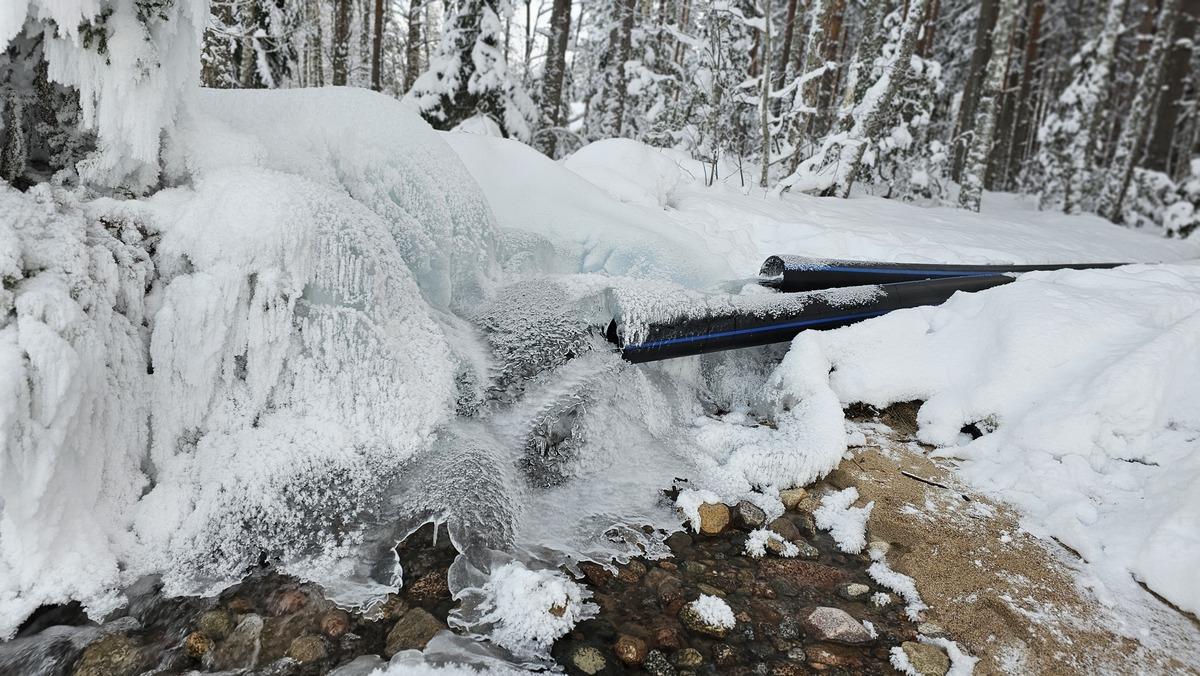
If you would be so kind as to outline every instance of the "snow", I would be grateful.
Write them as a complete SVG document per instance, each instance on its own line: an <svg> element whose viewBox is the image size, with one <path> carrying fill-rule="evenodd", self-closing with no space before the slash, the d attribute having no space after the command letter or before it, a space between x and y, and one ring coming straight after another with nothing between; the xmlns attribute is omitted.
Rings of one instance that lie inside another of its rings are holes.
<svg viewBox="0 0 1200 676"><path fill-rule="evenodd" d="M884 558L880 557L868 567L868 575L880 585L893 591L900 595L906 602L906 616L913 621L919 621L922 612L929 607L923 602L912 578L891 569Z"/></svg>
<svg viewBox="0 0 1200 676"><path fill-rule="evenodd" d="M744 553L752 558L761 558L766 555L768 543L775 542L782 548L779 555L785 558L791 558L799 555L799 549L794 543L788 542L781 536L775 532L764 529L755 529L747 537L744 549Z"/></svg>
<svg viewBox="0 0 1200 676"><path fill-rule="evenodd" d="M713 595L702 594L688 605L697 613L699 618L704 624L726 629L732 629L736 623L736 619L730 606L721 598Z"/></svg>
<svg viewBox="0 0 1200 676"><path fill-rule="evenodd" d="M861 507L852 506L860 498L857 489L850 487L825 496L813 514L817 528L829 531L841 551L849 553L860 553L866 546L866 524L875 503L872 501Z"/></svg>
<svg viewBox="0 0 1200 676"><path fill-rule="evenodd" d="M1193 394L1200 374L1200 266L1184 264L1031 274L987 293L956 296L942 307L908 310L834 332L801 334L792 349L816 349L833 367L819 371L842 403L859 401L878 406L915 399L925 401L918 414L920 441L941 447L937 454L960 459L960 473L974 485L1019 507L1027 516L1026 528L1055 537L1080 553L1107 584L1120 588L1130 573L1185 610L1200 611L1200 587L1187 572L1200 564L1200 502L1191 488L1200 477L1200 400ZM959 446L959 430L974 422L989 433Z"/></svg>
<svg viewBox="0 0 1200 676"><path fill-rule="evenodd" d="M685 301L719 288L731 305L779 302L755 285L719 283L752 277L767 254L970 263L1132 259L1177 260L1198 254L1197 244L1157 240L1090 218L1043 214L1010 197L989 194L982 215L869 199L776 198L730 183L704 188L701 167L678 154L617 142L597 144L556 163L513 141L476 134L436 134L402 105L364 90L201 92L167 123L161 191L142 199L87 198L42 186L23 194L0 186L0 438L0 635L8 636L37 605L78 599L99 616L123 602L118 590L143 574L161 574L170 593L208 592L233 580L262 554L360 603L403 582L389 548L428 519L444 521L461 552L449 582L465 603L451 621L475 649L450 641L392 662L393 674L487 650L477 665L541 664L546 642L586 615L587 601L557 567L666 552L659 538L629 524L677 529L678 517L658 493L681 477L680 508L747 499L778 516L778 489L807 484L834 469L848 450L843 404L925 398L921 437L962 458L967 478L1026 509L1032 521L1096 561L1109 560L1185 608L1197 603L1186 571L1197 561L1195 412L1197 268L1185 265L1028 275L1005 287L829 333L801 335L789 349L746 350L641 366L623 363L591 329L612 319L610 301L661 296ZM856 492L828 495L818 518L848 551L862 551L868 507L854 507ZM956 447L962 425L994 418L994 432ZM733 614L721 600L702 596L704 612L731 624Z"/></svg>
<svg viewBox="0 0 1200 676"><path fill-rule="evenodd" d="M490 636L494 642L516 653L533 654L548 651L555 640L569 632L577 623L596 614L596 605L585 602L591 593L559 572L545 570L533 571L516 562L511 562L493 571L483 589L490 597L483 620L497 625Z"/></svg>

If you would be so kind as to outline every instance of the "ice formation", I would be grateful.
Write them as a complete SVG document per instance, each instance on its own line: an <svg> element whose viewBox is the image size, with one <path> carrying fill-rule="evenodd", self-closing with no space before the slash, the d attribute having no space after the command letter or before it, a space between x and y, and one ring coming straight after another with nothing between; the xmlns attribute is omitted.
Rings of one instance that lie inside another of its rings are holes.
<svg viewBox="0 0 1200 676"><path fill-rule="evenodd" d="M774 542L780 549L779 555L786 558L796 557L799 553L799 549L794 543L788 542L775 532L764 529L757 529L748 534L743 553L753 558L762 558L766 554L769 543Z"/></svg>
<svg viewBox="0 0 1200 676"><path fill-rule="evenodd" d="M533 571L516 562L511 562L494 570L484 588L488 598L484 605L485 613L481 619L496 625L490 635L494 642L520 655L535 655L549 650L555 640L568 632L579 622L595 615L597 607L587 601L591 593L559 572L548 570Z"/></svg>

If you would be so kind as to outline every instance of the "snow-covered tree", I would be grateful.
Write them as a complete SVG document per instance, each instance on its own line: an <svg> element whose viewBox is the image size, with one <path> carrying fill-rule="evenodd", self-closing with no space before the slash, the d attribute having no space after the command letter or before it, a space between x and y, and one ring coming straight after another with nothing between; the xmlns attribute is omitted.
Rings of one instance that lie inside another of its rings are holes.
<svg viewBox="0 0 1200 676"><path fill-rule="evenodd" d="M973 127L973 132L962 175L959 203L961 207L979 212L985 177L994 139L999 95L1008 69L1011 39L1018 9L1018 0L1000 0L995 30L992 35L991 52L987 62Z"/></svg>
<svg viewBox="0 0 1200 676"><path fill-rule="evenodd" d="M1038 138L1041 145L1037 160L1040 166L1042 183L1040 205L1043 209L1060 208L1067 213L1076 213L1082 210L1090 200L1094 173L1093 160L1097 145L1102 107L1108 102L1112 73L1112 66L1127 0L1108 0L1104 21L1099 35L1086 43L1072 62L1075 75L1064 91L1059 95L1054 111L1049 114L1039 129Z"/></svg>
<svg viewBox="0 0 1200 676"><path fill-rule="evenodd" d="M1135 96L1130 106L1129 115L1125 118L1112 162L1103 186L1098 205L1098 212L1113 221L1120 220L1122 205L1149 125L1153 103L1159 95L1165 57L1167 53L1174 23L1180 6L1180 0L1164 0L1158 16L1156 29L1144 61Z"/></svg>
<svg viewBox="0 0 1200 676"><path fill-rule="evenodd" d="M484 116L496 124L503 134L525 140L531 137L531 124L537 114L534 104L518 80L510 75L504 50L504 25L500 17L512 10L508 0L459 0L445 17L441 40L436 54L431 57L428 70L419 77L407 96L416 103L423 116L438 129L450 129L473 117Z"/></svg>

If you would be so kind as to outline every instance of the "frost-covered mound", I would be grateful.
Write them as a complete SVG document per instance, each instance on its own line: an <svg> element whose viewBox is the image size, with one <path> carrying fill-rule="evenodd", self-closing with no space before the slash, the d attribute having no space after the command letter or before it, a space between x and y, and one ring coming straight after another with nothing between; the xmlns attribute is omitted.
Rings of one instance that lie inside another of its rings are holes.
<svg viewBox="0 0 1200 676"><path fill-rule="evenodd" d="M357 89L309 92L210 92L169 143L171 181L177 186L140 201L82 200L41 186L23 195L0 185L0 272L4 279L0 325L0 432L6 443L0 462L0 636L6 636L39 604L78 598L98 613L115 606L115 589L143 573L163 573L169 593L187 592L235 578L263 554L285 562L343 550L357 541L361 516L377 508L404 461L431 444L435 430L455 414L459 361L443 330L443 309L477 296L492 267L493 219L469 176L427 124L387 98Z"/></svg>
<svg viewBox="0 0 1200 676"><path fill-rule="evenodd" d="M863 402L879 406L915 399L926 401L919 412L920 440L941 447L939 454L963 459L961 473L977 486L1017 505L1029 515L1029 528L1056 537L1082 554L1104 581L1119 589L1127 571L1175 604L1191 612L1200 612L1200 586L1193 572L1200 566L1200 400L1200 264L1027 274L1014 283L983 293L956 296L942 307L907 310L837 331L801 333L779 370L782 377L825 382L824 390L844 403ZM972 425L984 434L975 439L959 431ZM823 360L804 357L815 351Z"/></svg>

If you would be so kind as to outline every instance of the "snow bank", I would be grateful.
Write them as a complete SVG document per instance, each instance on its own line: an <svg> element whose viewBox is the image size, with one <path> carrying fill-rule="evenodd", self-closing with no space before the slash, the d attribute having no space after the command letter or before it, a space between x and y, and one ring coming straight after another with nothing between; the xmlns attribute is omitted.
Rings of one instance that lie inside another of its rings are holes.
<svg viewBox="0 0 1200 676"><path fill-rule="evenodd" d="M167 146L170 187L145 200L75 202L42 186L23 195L0 185L0 273L3 277L0 363L0 434L6 442L0 460L0 636L8 636L31 610L43 603L80 599L91 612L104 613L120 602L114 590L145 573L162 573L168 593L192 593L233 581L263 555L287 564L346 551L361 539L362 516L378 508L404 461L425 450L456 409L458 356L446 337L444 310L477 299L495 264L492 218L469 176L431 129L393 100L366 91L320 91L208 92Z"/></svg>
<svg viewBox="0 0 1200 676"><path fill-rule="evenodd" d="M1200 611L1200 586L1192 573L1200 563L1200 497L1194 489L1200 478L1200 330L1200 265L1132 266L1108 271L1069 271L1023 275L1017 282L984 293L956 296L943 306L902 311L839 331L801 333L792 350L818 352L831 368L788 358L781 367L782 377L827 378L827 390L843 403L863 402L878 406L914 399L926 401L919 411L920 440L941 447L939 454L962 459L961 473L976 486L1018 506L1030 517L1027 527L1056 537L1094 563L1103 580L1119 587L1125 570L1190 613ZM959 431L969 424L985 433L976 440Z"/></svg>
<svg viewBox="0 0 1200 676"><path fill-rule="evenodd" d="M614 200L654 208L664 208L673 206L675 190L682 181L680 167L668 153L630 139L609 139L592 143L585 146L565 160L564 166L593 184L604 189Z"/></svg>

